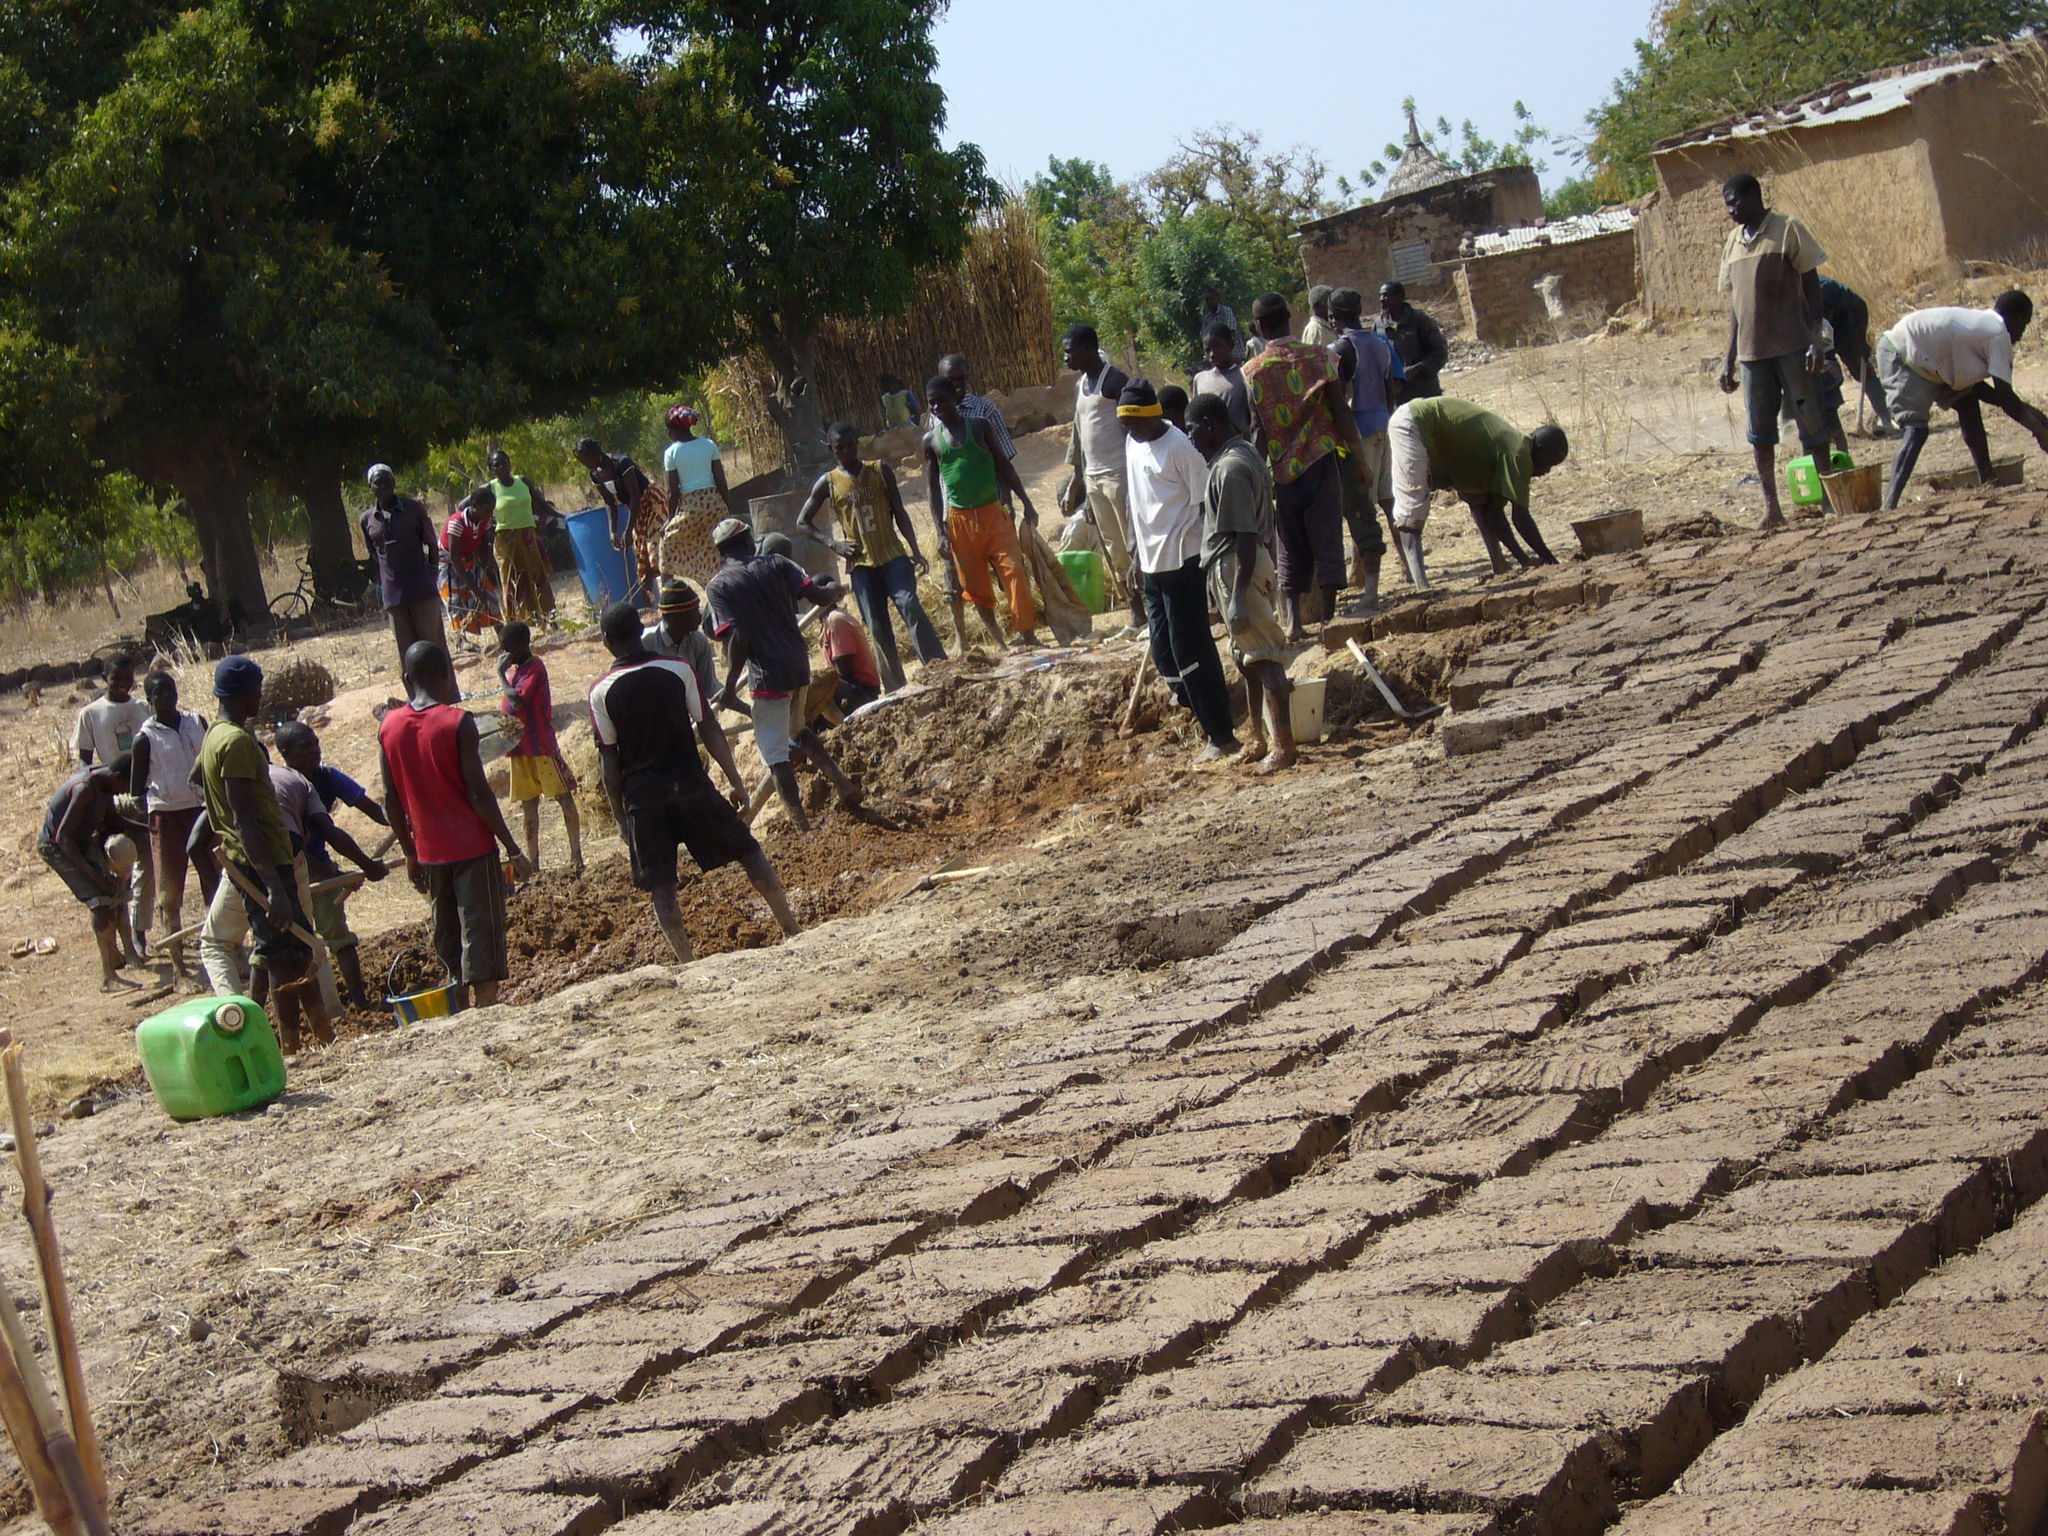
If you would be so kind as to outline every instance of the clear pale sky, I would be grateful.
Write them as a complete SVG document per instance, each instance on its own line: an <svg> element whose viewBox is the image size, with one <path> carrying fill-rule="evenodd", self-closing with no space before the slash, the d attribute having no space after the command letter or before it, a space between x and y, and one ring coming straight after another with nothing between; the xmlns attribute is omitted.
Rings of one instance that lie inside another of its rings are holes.
<svg viewBox="0 0 2048 1536"><path fill-rule="evenodd" d="M1300 143L1316 149L1334 174L1352 175L1403 134L1400 101L1413 94L1426 127L1441 115L1456 124L1469 116L1487 137L1500 138L1513 126L1512 103L1520 98L1547 129L1581 138L1585 114L1604 98L1648 23L1652 0L1581 0L1541 6L1509 0L1433 0L1401 6L1344 0L1296 0L1282 6L1202 0L1160 5L1127 0L1029 0L1021 5L955 0L935 34L949 107L949 138L980 144L999 180L1020 184L1055 155L1104 162L1118 178L1138 177L1171 156L1181 135L1223 122L1257 132L1269 149ZM1575 172L1577 163L1553 154L1543 180L1549 186Z"/></svg>

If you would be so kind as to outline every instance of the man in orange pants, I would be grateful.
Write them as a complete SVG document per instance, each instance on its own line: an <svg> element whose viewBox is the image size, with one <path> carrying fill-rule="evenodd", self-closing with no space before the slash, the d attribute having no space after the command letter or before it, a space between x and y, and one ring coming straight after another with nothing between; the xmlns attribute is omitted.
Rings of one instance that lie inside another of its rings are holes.
<svg viewBox="0 0 2048 1536"><path fill-rule="evenodd" d="M1015 496L1031 526L1037 527L1038 516L1011 462L994 449L986 424L961 414L959 391L943 374L928 381L927 400L935 421L923 440L928 487L941 558L951 558L965 596L975 605L997 646L1007 644L995 615L990 569L994 569L1006 592L1018 644L1035 645L1037 613L1017 532L999 499L1005 489Z"/></svg>

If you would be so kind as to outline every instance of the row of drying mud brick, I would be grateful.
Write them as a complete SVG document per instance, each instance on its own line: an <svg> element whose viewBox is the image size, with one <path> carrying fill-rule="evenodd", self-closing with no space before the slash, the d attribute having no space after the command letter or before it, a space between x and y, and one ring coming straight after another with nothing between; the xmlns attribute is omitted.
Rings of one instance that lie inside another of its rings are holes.
<svg viewBox="0 0 2048 1536"><path fill-rule="evenodd" d="M1264 1404L1140 1398L1196 1347L1247 1360L1213 1338L1236 1317L1271 1319L1307 1305L1372 1238L1370 1269L1431 1264L1431 1223L1484 1217L1487 1184L1594 1130L1861 948L1926 918L1998 867L1976 844L2031 827L2039 802L2018 786L1939 810L1942 798L2036 719L2041 659L2017 612L1903 630L1896 612L1800 635L1791 602L1770 634L1741 614L1763 659L1599 694L1518 764L1445 780L1413 807L1408 832L1330 838L1294 888L1226 897L1257 906L1295 898L1193 970L1173 999L980 1090L907 1113L840 1150L837 1200L805 1200L835 1180L824 1164L657 1222L496 1306L426 1321L300 1390L301 1409L365 1410L371 1396L433 1391L293 1457L223 1506L160 1513L161 1530L333 1530L385 1500L364 1529L590 1528L685 1489L717 1509L640 1517L684 1529L885 1529L990 1485L1009 1498L961 1519L1032 1518L1030 1500L1071 1501L1071 1488L1164 1477L1179 1494L1086 1494L1094 1500L1208 1501L1215 1517L1299 1501L1270 1482L1324 1442L1334 1405L1360 1402L1417 1368L1483 1352L1629 1233L1709 1200L1743 1158L1705 1159L1697 1185L1633 1199L1618 1226L1552 1245L1531 1274L1442 1278L1472 1327L1391 1306L1401 1337L1288 1347L1297 1390ZM1631 1010L1598 992L1701 945L1738 916L1805 889L1873 841L1904 828L1929 862L1916 893L1860 887L1853 912L1771 935L1772 983L1728 992L1722 1018L1671 1032L1668 980ZM1151 1468L1126 1445L1186 1412L1237 1414L1215 1467ZM1281 1218L1318 1186L1297 1174L1349 1132L1335 1219ZM1558 1054L1564 1024L1604 1041L1649 1028L1636 1049ZM1373 944L1292 1002L1280 1002L1334 955ZM1317 1502L1400 1501L1386 1490L1314 1491ZM1997 661L1921 713L1929 697L1997 652ZM1640 654L1613 648L1617 684L1642 671ZM1835 1093L1882 1087L1866 1065ZM1483 1517L1549 1508L1533 1494ZM1503 1208L1494 1220L1526 1235L1525 1212ZM1767 817L1789 791L1823 787ZM888 1403L846 1411L895 1386Z"/></svg>

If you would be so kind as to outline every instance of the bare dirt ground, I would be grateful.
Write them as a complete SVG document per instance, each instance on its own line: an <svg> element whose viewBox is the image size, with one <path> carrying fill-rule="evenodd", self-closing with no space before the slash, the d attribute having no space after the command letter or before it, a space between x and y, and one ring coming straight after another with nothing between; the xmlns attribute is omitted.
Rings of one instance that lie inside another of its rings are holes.
<svg viewBox="0 0 2048 1536"><path fill-rule="evenodd" d="M764 834L811 930L777 945L743 880L703 881L689 911L703 959L673 968L600 826L583 882L552 869L517 898L514 1004L401 1032L368 1027L300 1064L270 1111L180 1127L136 1096L55 1128L46 1148L125 1527L199 1533L373 1531L885 1532L949 1518L960 1531L1150 1530L1233 1523L1369 1532L1787 1531L1846 1500L1872 1529L2032 1530L2041 1382L2018 1360L2047 1301L2036 1256L2048 1154L2034 981L2048 960L2036 731L2048 685L2036 494L1973 495L1757 539L1746 452L1646 441L1611 417L1604 453L1545 481L1537 514L1562 554L1571 514L1651 502L1652 549L1475 589L1478 542L1454 507L1432 519L1433 559L1453 586L1372 644L1406 695L1462 699L1439 729L1396 726L1331 657L1337 737L1276 783L1191 768L1188 731L1171 715L1115 735L1136 652L1109 646L1020 677L984 658L935 669L933 688L840 734L889 827L829 814L808 844L772 822ZM1 963L0 989L51 1104L128 1067L136 1012L93 991L83 925L23 841L5 851L0 933L59 935L56 957ZM1610 338L1502 358L1458 387L1524 418L1546 397L1585 451L1607 407L1568 388L1584 360L1654 426L1719 344L1705 334ZM369 778L372 707L396 689L388 641L363 631L305 642L338 676L328 756ZM0 705L12 824L28 829L58 773L70 699ZM418 898L390 880L351 908L377 959L416 939ZM558 702L578 700L601 661L582 639L550 652ZM1049 432L1021 450L1045 507L1064 446ZM1819 1456L1813 1428L1848 1416L1867 1438ZM949 863L989 872L930 892L916 879ZM1970 1362L1912 1375L1929 1338ZM1947 1308L1999 1306L1951 1344Z"/></svg>

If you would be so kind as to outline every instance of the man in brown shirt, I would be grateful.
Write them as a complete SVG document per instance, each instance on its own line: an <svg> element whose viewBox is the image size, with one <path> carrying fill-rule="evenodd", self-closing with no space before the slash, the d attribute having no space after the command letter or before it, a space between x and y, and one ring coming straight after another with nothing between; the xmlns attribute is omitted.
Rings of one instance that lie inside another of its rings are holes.
<svg viewBox="0 0 2048 1536"><path fill-rule="evenodd" d="M1822 335L1822 302L1818 271L1827 254L1799 221L1766 208L1758 178L1743 172L1724 184L1724 204L1737 227L1729 233L1720 269L1720 286L1731 298L1731 328L1720 388L1731 395L1737 388L1736 364L1740 360L1748 430L1766 506L1764 529L1783 525L1775 464L1780 406L1791 409L1802 446L1823 467L1829 464L1829 428L1820 390L1827 352Z"/></svg>

